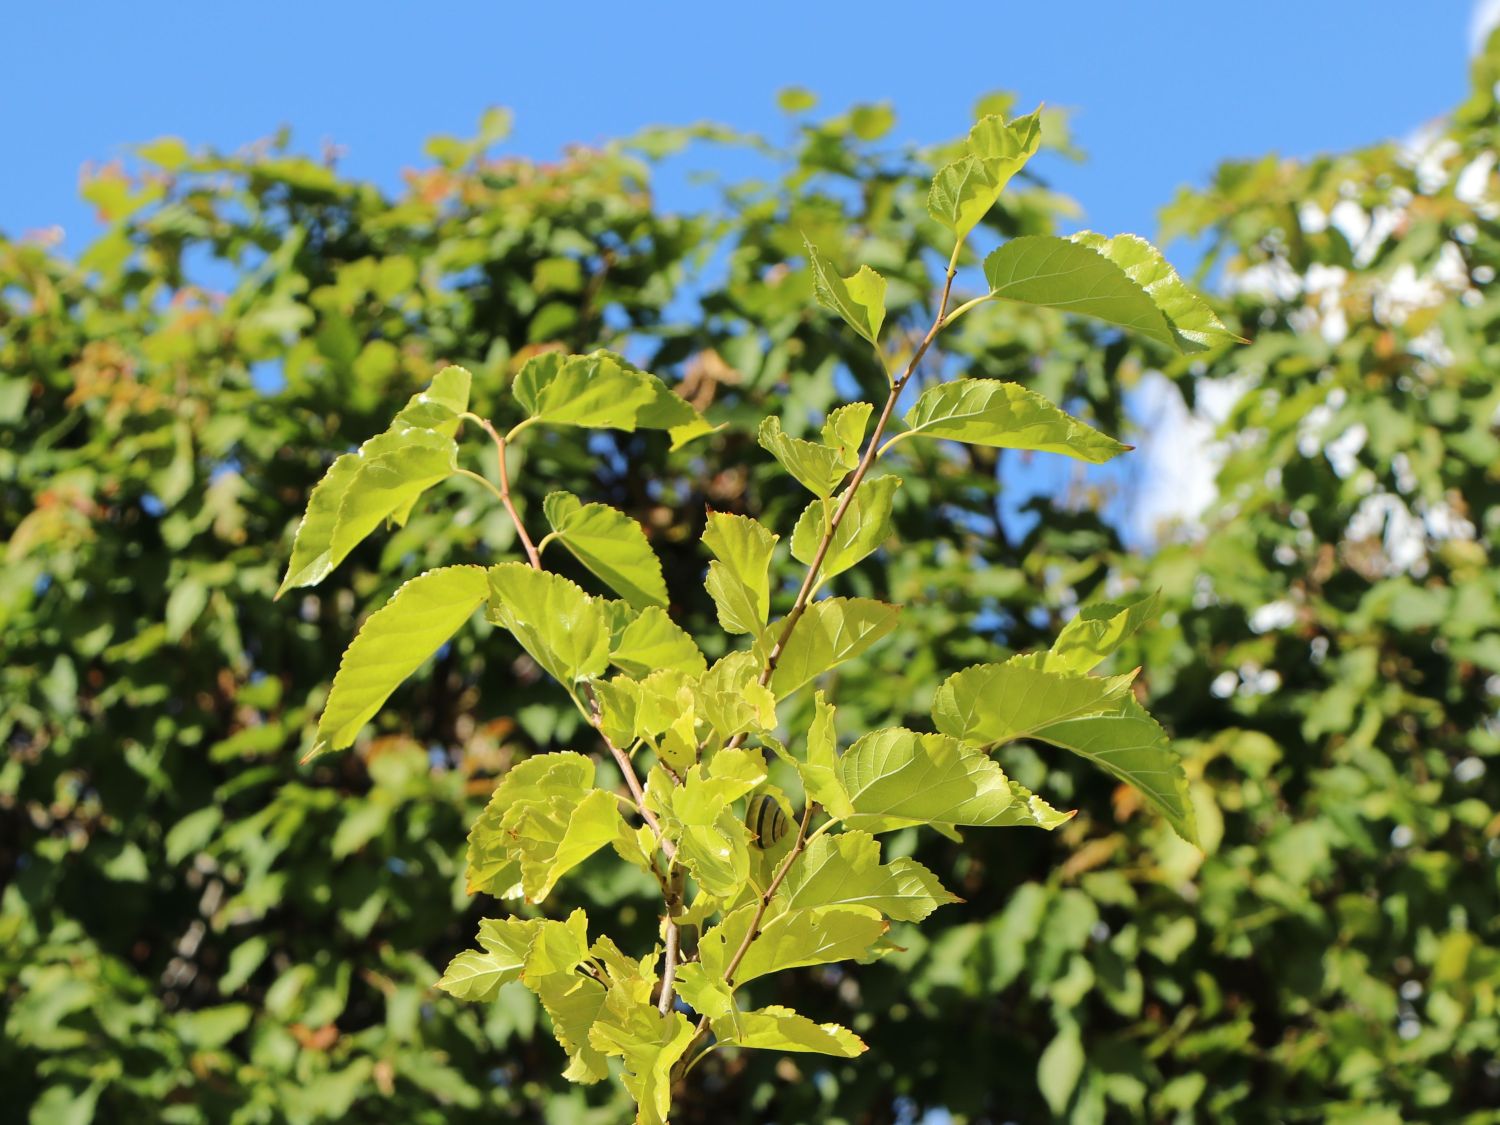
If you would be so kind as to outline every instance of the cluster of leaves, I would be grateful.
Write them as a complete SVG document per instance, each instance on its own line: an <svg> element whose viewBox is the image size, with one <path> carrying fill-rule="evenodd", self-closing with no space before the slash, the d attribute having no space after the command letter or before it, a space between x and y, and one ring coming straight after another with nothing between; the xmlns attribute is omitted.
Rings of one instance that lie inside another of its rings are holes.
<svg viewBox="0 0 1500 1125"><path fill-rule="evenodd" d="M587 459L562 430L530 432L514 502L540 520L551 489L610 504L645 530L672 596L672 618L721 658L696 514L708 508L789 530L805 505L755 439L768 414L801 439L843 401L879 400L889 386L867 343L813 306L803 233L836 261L867 262L888 281L883 339L925 331L942 263L926 251L951 233L926 210L932 168L966 157L965 142L917 154L890 145L888 108L813 117L801 94L787 144L748 139L769 167L757 181L729 183L713 217L661 214L639 157L747 140L719 130L664 130L546 165L483 156L482 144L443 138L397 198L274 148L225 158L158 142L139 176L106 167L84 184L110 232L74 262L36 242L0 240L0 728L9 761L0 771L0 1081L15 1112L43 1121L618 1120L613 1083L568 1087L536 997L517 984L480 1008L429 987L494 906L465 895L465 834L512 763L582 743L579 710L502 631L462 628L347 753L300 768L346 638L407 576L458 558L517 557L514 526L476 481L435 487L400 529L358 545L315 592L272 604L297 519L331 452L356 449L449 361L475 372L472 409L507 431L523 418L504 388L534 346L625 351L728 426L674 454L655 431L591 431ZM927 727L935 687L963 668L1049 647L1077 606L1160 588L1157 623L1123 642L1112 669L1135 667L1187 768L1203 854L1087 761L1021 740L996 752L1008 778L1079 814L1052 832L885 833L883 865L911 858L964 900L888 930L884 958L760 977L756 1001L848 1026L869 1049L859 1060L719 1050L699 1064L680 1116L697 1121L914 1120L931 1108L968 1120L1474 1119L1500 1101L1492 1049L1496 980L1494 661L1493 300L1495 53L1479 60L1473 96L1416 157L1389 147L1313 161L1236 164L1172 209L1173 229L1204 232L1251 347L1169 361L1100 324L998 301L944 333L945 368L1025 385L1112 433L1127 428L1124 396L1154 364L1191 400L1232 376L1241 391L1209 533L1141 560L1123 551L1113 518L1135 483L1067 458L1039 494L1029 453L961 443L902 441L905 482L892 499L893 542L839 576L840 593L903 603L899 629L836 673L840 731ZM605 850L569 873L566 892L633 949L658 940L649 879ZM1033 160L975 229L973 240L1054 234L1076 211L1036 179ZM1048 111L1040 150L1053 167L1072 155L1062 115ZM810 730L816 697L802 690L779 708L788 729ZM984 293L979 256L964 252L958 286ZM547 565L588 584L564 546ZM724 247L705 279L700 247Z"/></svg>
<svg viewBox="0 0 1500 1125"><path fill-rule="evenodd" d="M513 915L480 923L481 951L458 954L439 985L462 998L489 1002L514 981L537 995L577 1082L601 1081L615 1057L643 1125L667 1120L675 1077L708 1051L726 1046L854 1057L866 1048L851 1031L780 1006L748 1007L744 985L780 971L882 956L889 921L914 922L956 899L925 866L903 857L883 866L876 835L924 826L958 841L960 827L1058 827L1069 818L1008 777L988 751L1024 738L1073 751L1135 787L1191 843L1197 835L1185 776L1164 732L1131 694L1135 675L1091 675L1149 615L1152 597L1083 609L1047 651L971 666L945 679L933 699L931 735L893 726L864 733L842 751L834 708L819 690L807 729L783 727L777 706L866 652L895 629L898 607L868 598L815 595L891 540L891 511L901 474L867 475L903 439L939 439L1103 462L1128 449L1018 384L967 376L930 382L890 439L882 443L900 398L938 334L967 311L997 299L1084 314L1176 348L1196 350L1234 338L1152 247L1137 238L1029 236L1009 241L984 259L988 292L948 309L963 243L1040 144L1038 114L1009 121L991 114L973 126L965 155L939 169L928 194L930 216L954 233L951 257L932 327L909 354L888 356L881 342L887 280L866 264L846 278L810 242L806 247L818 302L844 319L891 369L885 406L856 401L828 413L817 440L789 436L775 414L758 426L758 443L812 496L789 535L790 559L806 568L799 585L778 574L776 533L750 516L710 513L702 541L714 558L705 583L723 629L751 640L709 664L698 642L671 619L662 567L641 527L620 510L555 491L542 504L551 532L535 545L511 497L511 453L521 433L540 428L668 431L675 450L715 428L659 379L610 353L535 355L520 368L510 389L524 417L505 435L468 410L471 373L450 366L398 413L390 428L337 460L309 498L282 589L315 584L382 522L404 525L422 493L461 471L454 433L469 420L494 439L499 483L488 483L512 520L527 561L445 566L414 577L364 623L335 676L311 755L346 747L404 679L440 649L479 607L566 691L621 773L626 792L599 785L593 759L569 749L527 759L504 776L468 837L468 888L546 908L559 879L607 846L660 888L662 946L633 959L607 934L590 941L588 915ZM543 549L556 539L617 598L597 596L543 567ZM773 587L797 589L782 617L770 619ZM770 830L798 819L795 834Z"/></svg>

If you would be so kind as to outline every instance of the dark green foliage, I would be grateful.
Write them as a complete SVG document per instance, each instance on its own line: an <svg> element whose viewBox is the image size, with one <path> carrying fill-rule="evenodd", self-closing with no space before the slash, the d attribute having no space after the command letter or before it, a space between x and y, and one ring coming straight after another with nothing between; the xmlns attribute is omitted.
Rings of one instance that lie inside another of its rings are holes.
<svg viewBox="0 0 1500 1125"><path fill-rule="evenodd" d="M448 360L474 370L477 413L513 425L493 396L531 344L622 348L732 426L704 447L669 454L666 434L614 434L586 461L571 441L538 441L527 511L554 487L617 506L652 530L712 507L789 528L804 500L788 491L748 511L749 485L780 471L754 442L763 415L819 419L836 402L883 393L883 380L857 336L813 308L800 234L841 262L870 262L889 280L885 334L917 325L940 264L921 254L942 229L926 215L926 176L962 148L913 159L879 140L860 117L808 125L784 163L787 184L736 190L727 201L727 271L697 272L710 224L656 213L633 158L579 154L554 167L466 161L420 173L399 202L283 154L215 161L158 144L151 179L98 178L86 190L118 226L76 266L37 245L0 241L0 717L8 758L0 773L0 973L5 999L0 1089L40 1120L295 1121L618 1120L627 1110L556 1081L563 1060L522 991L480 1010L430 989L486 909L462 893L463 833L510 762L574 739L574 714L502 636L463 635L388 704L357 751L297 768L346 639L407 575L455 559L515 557L509 524L479 489L443 485L400 532L363 545L314 593L271 602L306 495L334 453L369 439ZM1493 176L1480 203L1455 194L1456 173L1496 146L1495 53L1456 120L1435 188L1388 149L1311 162L1235 165L1172 211L1176 225L1212 233L1218 262L1342 266L1347 337L1330 345L1290 300L1239 293L1225 316L1252 348L1165 367L1189 397L1208 376L1249 372L1207 537L1133 563L1083 485L1037 501L1037 526L1020 533L998 515L1008 451L921 441L892 513L901 552L875 554L847 573L853 591L908 604L900 634L840 680L840 712L852 729L925 720L934 688L955 669L1046 645L1069 604L1161 587L1163 616L1114 659L1114 671L1142 665L1152 708L1178 742L1199 792L1205 859L1088 766L1039 745L1003 759L1012 776L1081 814L1057 832L922 841L916 857L965 900L891 934L904 951L836 978L812 971L763 998L854 1027L871 1053L799 1072L766 1056L703 1063L696 1121L877 1121L939 1105L971 1120L1280 1120L1493 1120L1500 959L1495 710L1500 638L1495 407ZM944 346L957 364L1018 381L1119 433L1123 395L1147 362L1111 333L1005 304L967 318ZM1447 504L1474 538L1422 536L1427 568L1393 570L1386 547L1345 529L1367 495L1323 450L1356 421L1368 431L1354 461L1406 506ZM712 631L697 536L652 535L677 612ZM1364 210L1399 201L1406 223L1369 255L1311 220L1346 197ZM1456 251L1470 279L1394 324L1383 290L1409 262L1419 279ZM646 943L656 923L607 863L572 888ZM1055 234L1056 198L1018 178L990 220L1003 235ZM1299 448L1299 427L1336 386L1342 403ZM1275 690L1214 694L1220 676L1264 688ZM650 463L662 484L647 491L630 464ZM976 255L958 288L981 292ZM548 564L589 582L561 551Z"/></svg>

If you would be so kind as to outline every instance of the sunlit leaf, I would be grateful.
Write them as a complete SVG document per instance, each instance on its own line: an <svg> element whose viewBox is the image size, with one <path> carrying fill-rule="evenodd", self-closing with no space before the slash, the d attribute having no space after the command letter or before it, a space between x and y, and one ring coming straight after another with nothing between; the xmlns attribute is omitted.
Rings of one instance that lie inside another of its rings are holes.
<svg viewBox="0 0 1500 1125"><path fill-rule="evenodd" d="M809 241L803 240L813 275L815 292L819 303L840 316L857 332L872 344L876 345L886 312L885 305L886 280L868 266L862 266L852 275L843 278L834 264Z"/></svg>
<svg viewBox="0 0 1500 1125"><path fill-rule="evenodd" d="M603 350L584 355L563 356L559 353L543 353L528 360L514 380L512 391L532 419L549 424L624 430L653 429L669 431L673 450L714 429L693 406L670 390L660 379Z"/></svg>
<svg viewBox="0 0 1500 1125"><path fill-rule="evenodd" d="M843 446L834 447L820 442L791 437L783 432L779 418L771 416L763 420L758 431L758 443L774 456L793 477L820 498L830 497L839 484L858 463L858 450L851 451Z"/></svg>
<svg viewBox="0 0 1500 1125"><path fill-rule="evenodd" d="M957 826L994 827L1029 824L1052 829L1069 818L1010 782L998 764L982 750L941 734L920 734L901 728L889 728L864 735L839 760L836 774L854 812L844 819L847 827L877 833L926 824L947 835L956 836Z"/></svg>
<svg viewBox="0 0 1500 1125"><path fill-rule="evenodd" d="M1115 710L1130 688L1134 673L1110 678L1041 670L1032 657L1020 656L999 664L976 665L952 675L938 688L931 711L938 730L956 739L987 746L1029 736L1039 728L1068 719Z"/></svg>
<svg viewBox="0 0 1500 1125"><path fill-rule="evenodd" d="M1120 780L1134 787L1163 815L1183 839L1197 845L1199 841L1195 815L1180 757L1172 750L1164 730L1132 696L1126 695L1114 712L1066 720L1034 730L1030 736L1063 748L1090 760Z"/></svg>
<svg viewBox="0 0 1500 1125"><path fill-rule="evenodd" d="M535 661L567 688L580 679L600 676L608 665L610 635L602 604L567 579L517 563L505 563L489 568L489 617L493 623L509 630Z"/></svg>
<svg viewBox="0 0 1500 1125"><path fill-rule="evenodd" d="M317 739L308 757L349 746L362 726L377 712L396 687L448 641L486 599L489 581L483 567L454 566L431 570L403 584L386 604L369 616L343 655L318 725Z"/></svg>
<svg viewBox="0 0 1500 1125"><path fill-rule="evenodd" d="M1121 643L1155 615L1158 598L1154 592L1127 603L1098 603L1083 607L1064 627L1044 658L1043 667L1049 671L1085 673L1090 671L1117 649Z"/></svg>
<svg viewBox="0 0 1500 1125"><path fill-rule="evenodd" d="M667 605L668 598L660 563L639 524L618 510L599 503L585 504L568 492L553 492L544 499L544 513L558 540L590 570L635 608Z"/></svg>
<svg viewBox="0 0 1500 1125"><path fill-rule="evenodd" d="M898 607L864 598L830 598L811 603L796 624L777 660L769 686L777 699L783 699L810 681L842 663L863 653L893 630L900 612ZM763 660L768 658L786 625L778 620L762 632L755 649Z"/></svg>
<svg viewBox="0 0 1500 1125"><path fill-rule="evenodd" d="M665 609L651 605L635 616L614 641L609 656L611 662L629 675L644 678L659 670L675 670L690 674L700 674L707 668L705 658L688 633L671 620Z"/></svg>
<svg viewBox="0 0 1500 1125"><path fill-rule="evenodd" d="M993 447L1057 453L1091 463L1103 463L1131 448L1061 411L1042 396L1019 385L995 380L962 378L929 386L906 415L907 435L940 438Z"/></svg>
<svg viewBox="0 0 1500 1125"><path fill-rule="evenodd" d="M848 1029L833 1023L818 1024L788 1008L777 1005L749 1011L733 1012L712 1022L712 1029L719 1040L745 1048L821 1054L847 1058L856 1057L868 1049L863 1041Z"/></svg>
<svg viewBox="0 0 1500 1125"><path fill-rule="evenodd" d="M705 587L715 603L720 626L731 633L758 633L768 620L770 587L769 568L778 537L752 518L711 511L707 518L702 542L716 557L710 562Z"/></svg>
<svg viewBox="0 0 1500 1125"><path fill-rule="evenodd" d="M847 831L814 839L790 869L777 896L788 909L845 904L869 906L894 921L919 922L940 905L961 901L943 887L935 875L913 859L902 857L882 866L879 843L867 832Z"/></svg>
<svg viewBox="0 0 1500 1125"><path fill-rule="evenodd" d="M833 534L819 572L821 579L831 578L849 569L881 546L890 536L892 510L896 491L901 485L901 478L894 476L886 476L864 482L855 494ZM794 529L791 542L791 554L799 561L810 565L844 494L837 497L813 501L805 508Z"/></svg>

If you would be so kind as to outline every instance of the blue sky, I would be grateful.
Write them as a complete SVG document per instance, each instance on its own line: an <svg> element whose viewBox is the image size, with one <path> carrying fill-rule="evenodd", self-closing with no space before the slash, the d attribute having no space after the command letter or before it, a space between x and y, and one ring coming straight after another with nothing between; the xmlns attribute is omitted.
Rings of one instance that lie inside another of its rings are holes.
<svg viewBox="0 0 1500 1125"><path fill-rule="evenodd" d="M675 4L408 3L263 0L255 4L75 1L14 4L5 15L7 48L0 70L0 113L7 157L0 167L0 229L12 235L55 224L66 231L65 249L76 254L96 227L75 193L81 165L122 155L130 144L169 133L231 149L289 124L300 147L316 153L327 140L346 148L345 170L394 188L403 168L423 163L421 141L434 132L470 133L484 107L501 103L517 111L509 150L545 158L567 142L605 139L647 124L709 119L770 133L785 128L773 92L790 83L810 86L830 109L858 100L888 100L898 112L897 140L932 141L961 133L976 95L999 87L1075 110L1076 139L1091 155L1086 165L1053 164L1056 186L1079 199L1096 229L1154 232L1157 210L1181 184L1201 182L1219 159L1272 151L1301 155L1404 134L1456 104L1464 91L1471 5L1465 0L1264 0L1254 5L1197 0L1093 0L936 6L766 1L755 5Z"/></svg>

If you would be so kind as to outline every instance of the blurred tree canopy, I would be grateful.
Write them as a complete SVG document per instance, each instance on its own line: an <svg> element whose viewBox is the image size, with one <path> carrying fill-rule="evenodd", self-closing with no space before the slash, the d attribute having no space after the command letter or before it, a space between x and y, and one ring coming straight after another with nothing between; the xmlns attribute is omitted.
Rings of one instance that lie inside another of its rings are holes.
<svg viewBox="0 0 1500 1125"><path fill-rule="evenodd" d="M821 117L797 94L787 145L713 128L661 129L547 164L490 155L506 127L494 113L474 140L440 137L394 199L276 143L231 156L159 140L84 183L109 231L73 261L36 239L0 239L0 728L8 752L0 773L0 1080L9 1108L38 1122L615 1122L625 1111L606 1088L569 1088L530 994L512 987L488 1010L459 1004L431 986L492 904L470 901L461 886L464 831L509 763L559 747L592 748L572 709L501 632L469 631L395 697L354 751L297 767L344 642L407 573L441 562L513 556L510 524L462 486L361 547L315 594L271 603L305 496L334 454L359 444L445 361L475 370L476 411L506 422L501 387L535 348L612 346L663 375L726 430L677 454L653 433L597 435L586 460L564 442L534 444L523 504L556 487L603 499L641 520L664 563L675 614L712 618L697 541L706 508L749 513L784 532L795 514L790 496L748 507L769 462L747 425L772 410L813 425L844 390L876 394L885 377L813 304L801 235L889 277L890 324L926 325L941 261L923 199L931 169L953 146L913 151L890 144L884 106ZM855 972L806 972L794 984L797 1009L852 1026L872 1047L858 1062L715 1056L683 1120L907 1122L940 1107L962 1121L1500 1120L1500 567L1500 349L1497 43L1476 64L1473 97L1419 140L1335 157L1233 163L1167 210L1168 231L1202 238L1206 270L1250 347L1168 363L1105 330L1001 305L952 333L949 366L1027 383L1111 429L1123 425L1134 387L1236 395L1214 456L1218 496L1197 528L1168 529L1144 555L1122 545L1117 479L1076 475L1006 516L1022 459L979 447L931 445L897 501L898 546L858 566L859 591L910 603L902 628L839 685L856 724L922 723L936 682L958 667L1036 645L1080 603L1129 588L1161 588L1165 612L1119 660L1144 666L1153 708L1184 749L1207 848L1199 854L1102 777L1042 749L1011 749L1003 764L1021 783L1085 810L1060 832L921 842L919 857L968 900L892 936L903 951ZM667 214L651 196L654 165L685 148L751 152L766 175L725 183L703 214ZM1072 205L1032 178L1007 193L990 234L1051 233ZM574 891L646 939L652 910L603 862ZM1184 442L1181 432L1150 430L1137 444Z"/></svg>

